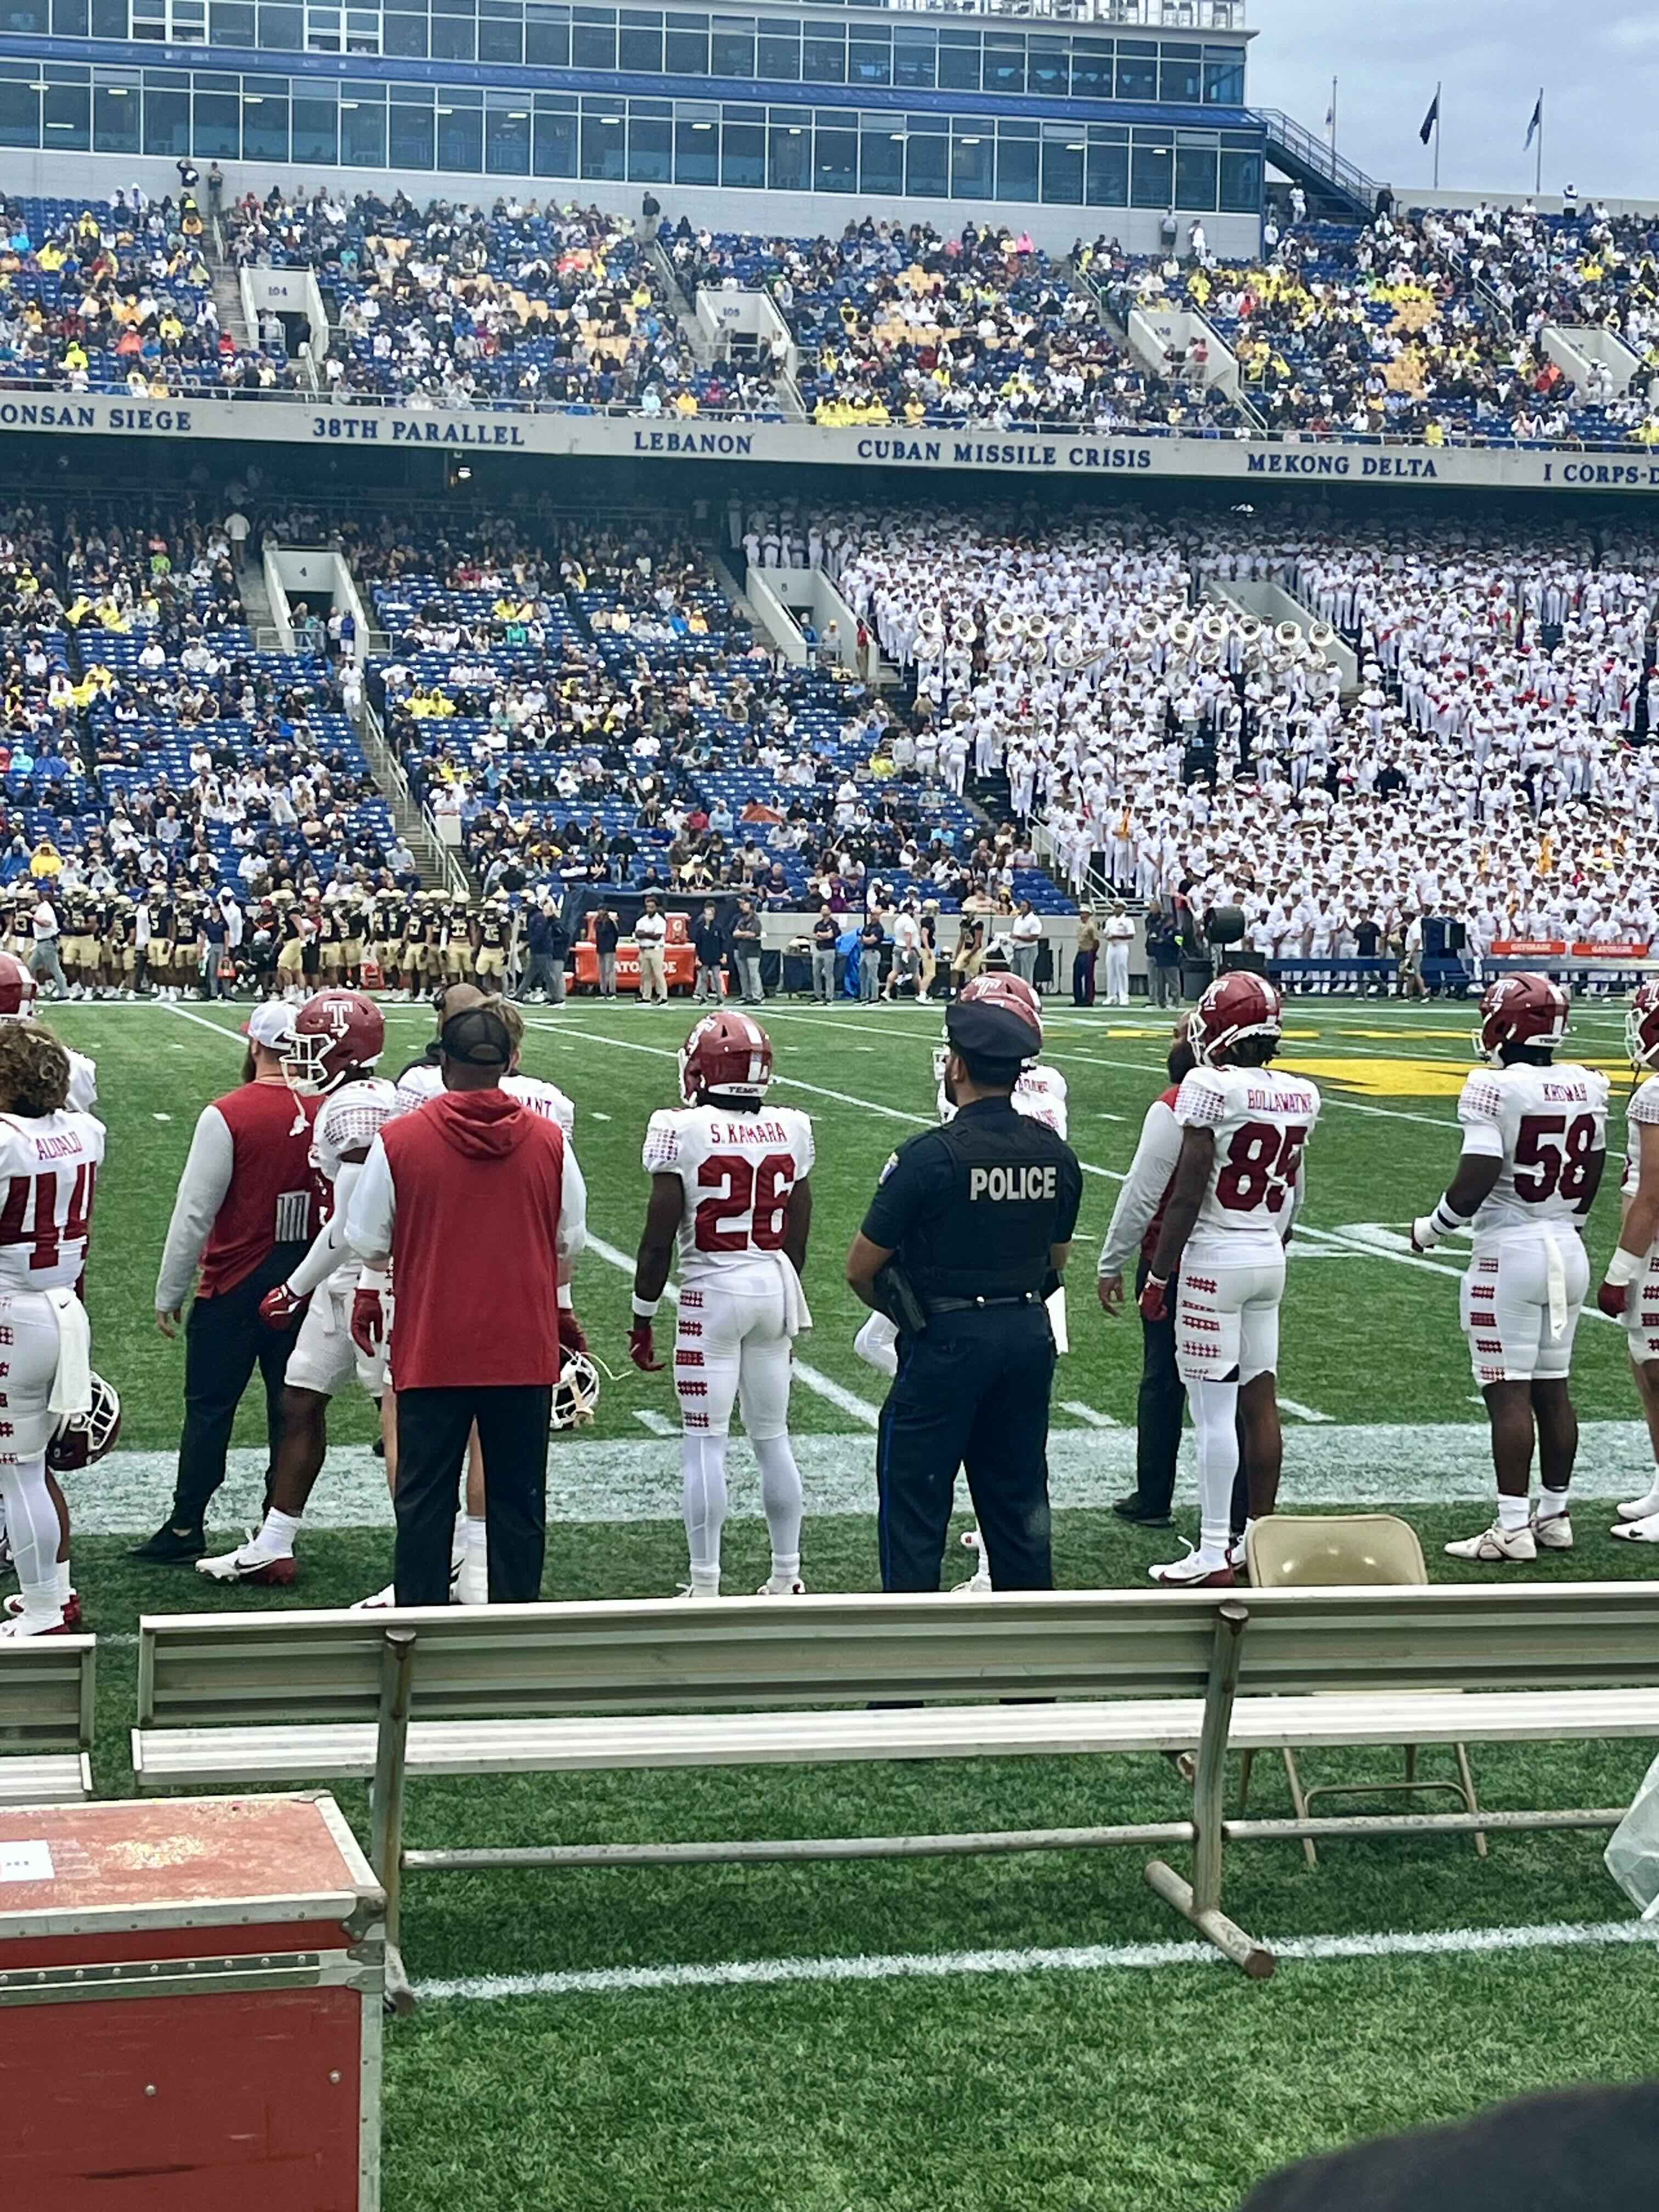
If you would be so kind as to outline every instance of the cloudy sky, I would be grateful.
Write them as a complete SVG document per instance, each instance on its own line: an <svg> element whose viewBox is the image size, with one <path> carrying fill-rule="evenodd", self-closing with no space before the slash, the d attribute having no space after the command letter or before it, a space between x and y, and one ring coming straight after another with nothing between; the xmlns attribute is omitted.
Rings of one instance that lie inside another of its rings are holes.
<svg viewBox="0 0 1659 2212"><path fill-rule="evenodd" d="M1334 73L1338 78L1338 149L1399 192L1431 183L1432 152L1417 137L1437 79L1443 82L1441 184L1480 193L1531 190L1534 155L1522 150L1527 125L1541 83L1546 116L1543 189L1552 193L1571 180L1581 192L1659 199L1659 146L1650 124L1659 94L1659 10L1641 11L1632 0L1616 0L1605 16L1595 5L1560 6L1558 0L1389 0L1386 6L1333 0L1249 0L1247 18L1258 34L1252 44L1248 90L1254 104L1283 108L1316 132L1322 128Z"/></svg>

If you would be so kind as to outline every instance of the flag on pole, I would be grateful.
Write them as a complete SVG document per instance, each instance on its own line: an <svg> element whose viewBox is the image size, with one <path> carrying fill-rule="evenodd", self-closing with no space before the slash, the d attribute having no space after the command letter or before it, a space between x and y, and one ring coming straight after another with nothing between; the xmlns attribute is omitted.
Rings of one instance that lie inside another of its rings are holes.
<svg viewBox="0 0 1659 2212"><path fill-rule="evenodd" d="M1335 118L1334 101L1328 108L1324 128L1328 131L1334 125Z"/></svg>
<svg viewBox="0 0 1659 2212"><path fill-rule="evenodd" d="M1427 145L1438 124L1440 104L1440 92L1437 88L1419 130L1419 139L1424 145Z"/></svg>
<svg viewBox="0 0 1659 2212"><path fill-rule="evenodd" d="M1530 149L1536 136L1541 129L1543 94L1540 88L1536 103L1528 126L1523 150Z"/></svg>

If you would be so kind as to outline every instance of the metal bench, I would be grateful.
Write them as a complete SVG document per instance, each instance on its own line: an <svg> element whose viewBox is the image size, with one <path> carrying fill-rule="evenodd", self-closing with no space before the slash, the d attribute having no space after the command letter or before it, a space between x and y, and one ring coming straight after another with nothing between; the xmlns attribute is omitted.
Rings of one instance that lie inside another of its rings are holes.
<svg viewBox="0 0 1659 2212"><path fill-rule="evenodd" d="M1239 1594L1118 1591L993 1595L981 1600L863 1595L728 1601L706 1608L660 1600L495 1608L146 1618L142 1623L135 1771L141 1790L361 1778L374 1781L371 1857L388 1896L388 1936L395 1946L404 1873L842 1859L1127 1845L1193 1847L1190 1883L1157 1857L1146 1869L1153 1887L1249 1973L1270 1973L1273 1957L1221 1912L1222 1852L1229 1840L1617 1826L1625 1808L1225 1819L1226 1753L1363 1745L1659 1735L1659 1583L1290 1589ZM1170 1820L1002 1833L404 1850L404 1784L412 1776L1107 1753L1192 1753L1193 1804Z"/></svg>
<svg viewBox="0 0 1659 2212"><path fill-rule="evenodd" d="M92 1795L91 1753L94 1718L95 1638L50 1636L0 1642L0 1806L78 1802Z"/></svg>

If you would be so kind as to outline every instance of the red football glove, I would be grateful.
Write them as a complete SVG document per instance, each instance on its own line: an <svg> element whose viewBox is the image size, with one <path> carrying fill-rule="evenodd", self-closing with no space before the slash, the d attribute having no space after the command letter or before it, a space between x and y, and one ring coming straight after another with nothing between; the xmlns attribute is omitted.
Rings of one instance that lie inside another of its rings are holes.
<svg viewBox="0 0 1659 2212"><path fill-rule="evenodd" d="M1168 1285L1166 1281L1149 1275L1139 1297L1139 1311L1145 1320L1155 1322L1168 1319L1170 1310L1166 1296Z"/></svg>
<svg viewBox="0 0 1659 2212"><path fill-rule="evenodd" d="M385 1339L385 1316L381 1293L378 1289L358 1287L355 1292L349 1328L352 1341L366 1358L372 1359L378 1355Z"/></svg>
<svg viewBox="0 0 1659 2212"><path fill-rule="evenodd" d="M1614 1285L1604 1280L1598 1288L1596 1294L1596 1306L1604 1314L1613 1318L1623 1318L1626 1313L1629 1290L1628 1285Z"/></svg>
<svg viewBox="0 0 1659 2212"><path fill-rule="evenodd" d="M661 1371L664 1363L656 1358L653 1325L649 1321L636 1322L629 1333L629 1357L636 1367L645 1373Z"/></svg>
<svg viewBox="0 0 1659 2212"><path fill-rule="evenodd" d="M265 1326L276 1331L284 1331L295 1326L301 1317L309 1302L309 1294L296 1294L285 1281L268 1291L261 1300L258 1310L260 1318Z"/></svg>
<svg viewBox="0 0 1659 2212"><path fill-rule="evenodd" d="M584 1333L573 1309L562 1307L558 1310L558 1340L562 1358L575 1353L586 1354L589 1347Z"/></svg>

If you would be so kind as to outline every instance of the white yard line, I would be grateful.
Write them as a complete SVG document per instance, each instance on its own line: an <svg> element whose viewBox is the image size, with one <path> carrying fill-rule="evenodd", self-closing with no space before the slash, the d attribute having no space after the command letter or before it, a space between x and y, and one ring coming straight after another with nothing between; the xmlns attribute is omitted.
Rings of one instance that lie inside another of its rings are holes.
<svg viewBox="0 0 1659 2212"><path fill-rule="evenodd" d="M1127 1944L747 1960L436 1979L416 1984L422 2001L489 2002L514 1998L615 1996L695 1990L1021 1976L1041 1972L1096 1972L1224 1966L1215 1948L1200 1942L1169 1941ZM1468 1956L1541 1951L1656 1945L1659 1931L1639 1920L1296 1936L1267 1939L1267 1947L1282 1963L1312 1964L1382 1958Z"/></svg>
<svg viewBox="0 0 1659 2212"><path fill-rule="evenodd" d="M664 1437L677 1436L679 1432L678 1425L666 1415L653 1409L647 1408L635 1408L633 1413L633 1419L654 1436Z"/></svg>
<svg viewBox="0 0 1659 2212"><path fill-rule="evenodd" d="M1332 1417L1280 1393L1277 1398L1280 1409L1301 1422L1315 1425L1332 1425Z"/></svg>
<svg viewBox="0 0 1659 2212"><path fill-rule="evenodd" d="M1101 1413L1084 1402L1074 1400L1059 1401L1060 1410L1069 1413L1087 1427L1097 1430L1115 1429L1121 1425L1114 1418Z"/></svg>
<svg viewBox="0 0 1659 2212"><path fill-rule="evenodd" d="M1432 1424L1295 1424L1289 1431L1281 1504L1285 1509L1491 1503L1492 1476L1486 1421L1482 1417ZM599 1438L571 1433L554 1437L549 1457L547 1516L550 1523L678 1522L682 1505L678 1454L656 1435ZM100 1462L96 1483L78 1484L72 1503L76 1529L87 1534L148 1534L173 1492L176 1451L118 1449ZM1051 1495L1057 1509L1109 1506L1135 1480L1136 1432L1128 1425L1052 1427L1048 1444ZM855 1432L797 1432L792 1440L802 1474L809 1518L868 1516L875 1506L874 1441L865 1420ZM1636 1494L1651 1477L1651 1457L1639 1422L1583 1422L1573 1494L1584 1504L1583 1540L1597 1542L1608 1500ZM391 1528L384 1465L366 1444L333 1447L304 1520L307 1531ZM227 1533L259 1520L267 1455L249 1446L230 1452L228 1483L214 1505L213 1527ZM734 1437L730 1462L734 1490L748 1499L757 1497L757 1480L747 1442ZM1196 1496L1191 1437L1182 1443L1181 1502Z"/></svg>

